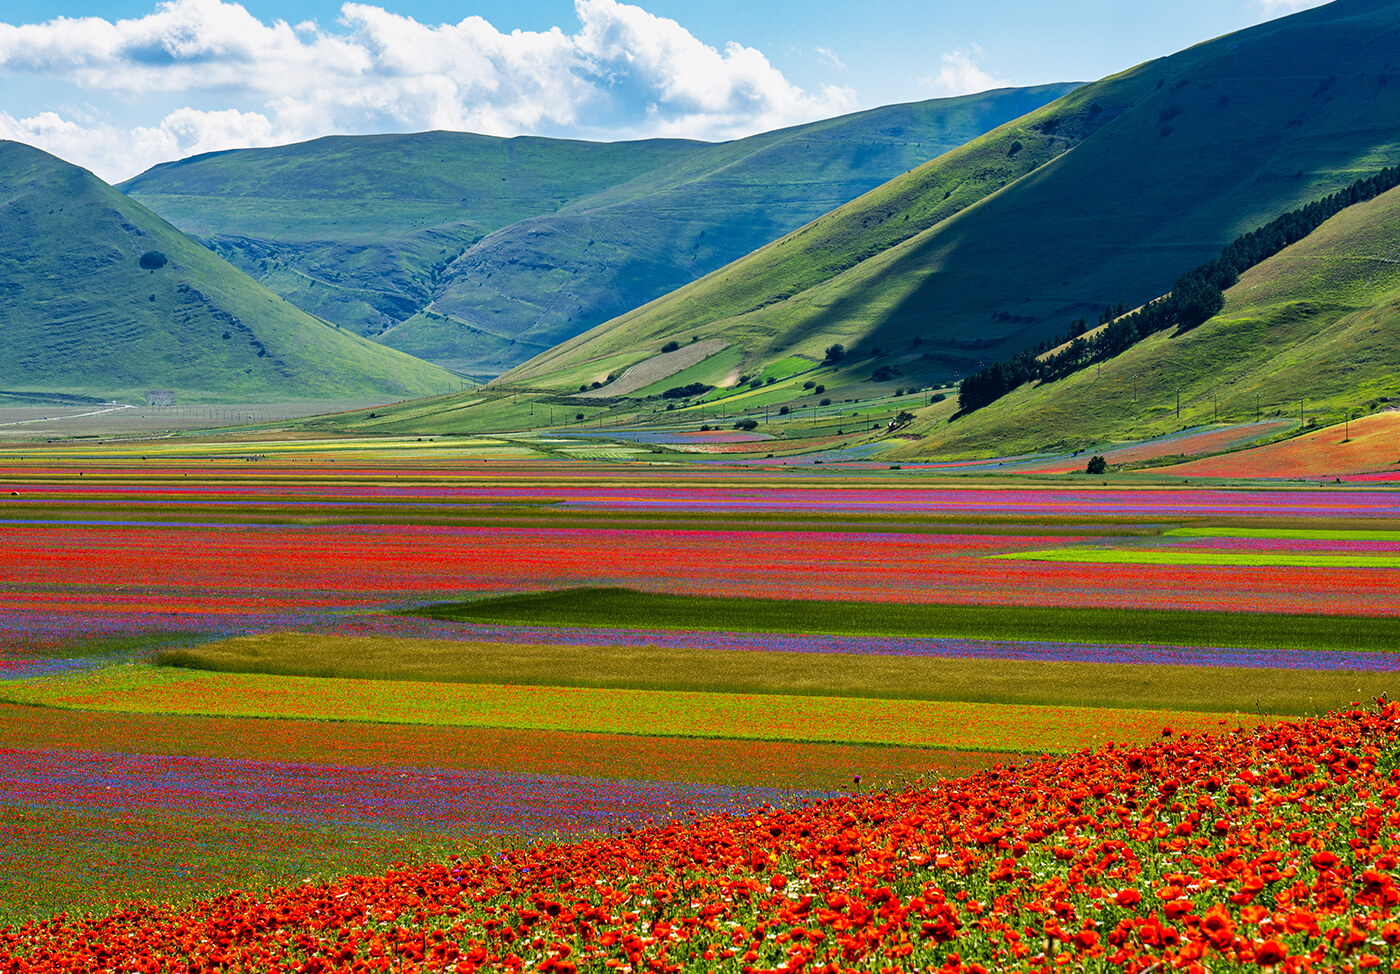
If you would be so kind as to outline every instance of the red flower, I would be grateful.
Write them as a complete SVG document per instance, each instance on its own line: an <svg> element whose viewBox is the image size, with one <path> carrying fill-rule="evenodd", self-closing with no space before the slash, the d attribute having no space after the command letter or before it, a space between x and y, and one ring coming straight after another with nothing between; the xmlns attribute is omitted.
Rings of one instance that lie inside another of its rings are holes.
<svg viewBox="0 0 1400 974"><path fill-rule="evenodd" d="M1255 947L1254 955L1256 963L1262 966L1275 966L1288 956L1287 946L1278 940L1270 938Z"/></svg>

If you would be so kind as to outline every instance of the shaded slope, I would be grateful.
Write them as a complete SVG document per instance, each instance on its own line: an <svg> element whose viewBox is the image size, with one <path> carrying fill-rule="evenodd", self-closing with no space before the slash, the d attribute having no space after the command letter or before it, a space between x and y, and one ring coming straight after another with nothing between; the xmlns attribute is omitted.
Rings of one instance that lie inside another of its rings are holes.
<svg viewBox="0 0 1400 974"><path fill-rule="evenodd" d="M950 379L1063 330L1070 320L1116 302L1137 303L1166 291L1178 274L1208 258L1239 233L1392 161L1400 135L1392 122L1400 113L1400 4L1370 0L1342 1L1203 44L1085 87L875 191L740 262L529 363L515 374L536 382L588 360L624 365L629 349L644 349L682 331L745 345L754 364L796 352L820 357L823 346L837 340L861 354L882 349L888 362L927 379Z"/></svg>
<svg viewBox="0 0 1400 974"><path fill-rule="evenodd" d="M180 401L248 401L368 398L400 399L460 387L457 378L438 367L369 342L301 312L90 173L23 144L0 141L0 329L6 353L0 357L0 390L53 392L102 398L139 396L153 388L173 391Z"/></svg>
<svg viewBox="0 0 1400 974"><path fill-rule="evenodd" d="M1117 357L1054 382L1024 386L991 405L953 421L922 422L913 428L928 438L901 451L905 455L1014 453L1050 447L1079 449L1112 440L1152 436L1203 423L1238 422L1273 417L1315 425L1342 422L1348 410L1359 416L1400 397L1400 188L1342 211L1306 238L1244 273L1226 295L1222 313L1189 332L1164 331L1144 340Z"/></svg>
<svg viewBox="0 0 1400 974"><path fill-rule="evenodd" d="M500 139L454 133L326 139L294 146L213 154L154 168L121 187L301 307L395 347L483 374L497 373L586 329L693 280L887 180L1042 104L1074 86L1054 85L892 106L721 144L668 141L602 144L532 138Z"/></svg>

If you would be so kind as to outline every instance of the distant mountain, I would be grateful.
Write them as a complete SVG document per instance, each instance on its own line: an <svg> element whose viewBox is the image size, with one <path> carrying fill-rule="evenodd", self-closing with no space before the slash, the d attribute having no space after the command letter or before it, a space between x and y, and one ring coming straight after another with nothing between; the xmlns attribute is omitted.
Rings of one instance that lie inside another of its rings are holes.
<svg viewBox="0 0 1400 974"><path fill-rule="evenodd" d="M0 142L0 392L42 392L99 398L138 397L153 389L174 392L177 401L249 402L380 397L388 401L460 389L460 379L441 368L376 344L302 312L87 171L24 144Z"/></svg>
<svg viewBox="0 0 1400 974"><path fill-rule="evenodd" d="M688 283L886 181L1073 89L1068 83L891 106L721 144L666 141L603 144L534 138L499 139L458 133L328 138L291 146L209 154L156 167L119 187L300 307L393 347L483 376L494 375L587 329Z"/></svg>
<svg viewBox="0 0 1400 974"><path fill-rule="evenodd" d="M1064 331L1071 321L1122 301L1131 307L1167 291L1178 275L1211 257L1239 234L1400 159L1400 4L1390 0L1342 0L1208 42L1085 86L898 178L725 268L543 354L505 377L510 381L563 391L614 374L656 354L665 342L712 339L727 358L712 377L692 367L685 375L708 383L740 371L753 374L797 354L817 362L831 343L845 346L841 383L888 375L888 385L948 381Z"/></svg>

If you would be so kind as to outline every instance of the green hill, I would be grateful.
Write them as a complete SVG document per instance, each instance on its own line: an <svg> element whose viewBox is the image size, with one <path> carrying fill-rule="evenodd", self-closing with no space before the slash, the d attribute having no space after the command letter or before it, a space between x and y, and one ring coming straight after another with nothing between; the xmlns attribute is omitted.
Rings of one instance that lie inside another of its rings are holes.
<svg viewBox="0 0 1400 974"><path fill-rule="evenodd" d="M864 383L883 366L890 385L948 381L1064 331L1071 320L1123 301L1132 306L1169 290L1176 276L1209 258L1237 235L1400 158L1400 5L1392 0L1342 0L1208 42L1086 86L874 190L740 261L545 353L504 377L510 382L564 390L614 374L653 355L666 340L712 339L727 345L727 372L756 374L797 354L817 361L832 342L848 349L840 374L825 384Z"/></svg>
<svg viewBox="0 0 1400 974"><path fill-rule="evenodd" d="M329 138L292 146L214 153L156 167L120 187L298 306L390 346L476 374L493 376L570 337L701 277L889 179L1071 90L1073 85L1052 85L886 107L721 144L669 141L603 144L534 138L499 139L458 133Z"/></svg>
<svg viewBox="0 0 1400 974"><path fill-rule="evenodd" d="M923 417L910 428L925 439L901 448L899 455L1008 455L1040 450L1091 448L1116 440L1142 439L1202 425L1281 417L1307 424L1331 424L1400 400L1400 188L1369 202L1347 208L1303 240L1244 273L1225 294L1225 307L1215 318L1183 334L1170 329L1151 336L1116 357L1053 382L1025 385L992 405L951 420L952 401Z"/></svg>
<svg viewBox="0 0 1400 974"><path fill-rule="evenodd" d="M439 367L367 341L300 311L92 174L22 143L0 141L0 331L5 337L5 354L0 357L0 389L7 393L47 393L100 398L139 397L152 388L173 391L179 401L248 402L382 397L395 400L461 388L458 378Z"/></svg>

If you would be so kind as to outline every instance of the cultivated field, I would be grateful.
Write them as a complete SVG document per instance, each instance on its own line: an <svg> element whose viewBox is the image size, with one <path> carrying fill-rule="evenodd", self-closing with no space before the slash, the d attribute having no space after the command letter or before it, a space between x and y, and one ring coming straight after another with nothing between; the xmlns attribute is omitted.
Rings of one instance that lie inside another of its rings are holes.
<svg viewBox="0 0 1400 974"><path fill-rule="evenodd" d="M652 960L772 967L799 955L815 966L1025 961L1053 949L1077 962L1154 947L1131 889L1166 907L1181 946L1211 936L1203 898L1266 874L1262 865L1319 870L1307 890L1346 886L1355 918L1376 916L1359 875L1382 857L1328 834L1332 804L1288 799L1337 787L1338 754L1359 754L1358 781L1382 781L1392 766L1393 711L1273 729L1392 692L1400 658L1400 494L1373 488L1252 489L947 479L938 471L609 463L556 459L522 441L244 440L8 449L0 457L0 639L0 899L10 924L68 911L66 924L13 926L0 949L43 970L96 962L91 930L106 930L126 945L98 959L117 967L152 942L135 930L177 924L190 935L152 948L161 958L314 971L358 958L370 969L643 968ZM1230 922L1255 940L1210 948L1239 963L1308 947L1307 931L1245 921L1233 905ZM1066 864L1079 879L1011 897L996 884ZM1322 870L1307 855L1353 855L1355 873Z"/></svg>

